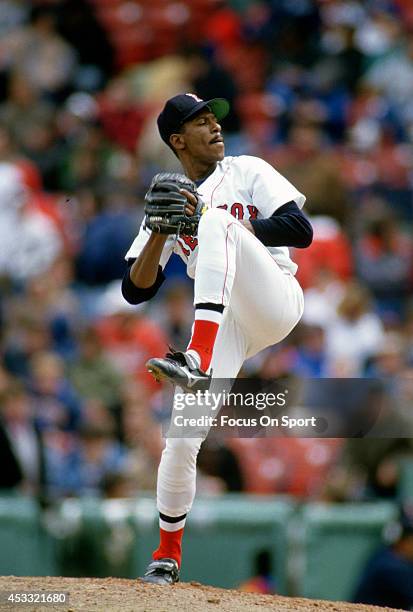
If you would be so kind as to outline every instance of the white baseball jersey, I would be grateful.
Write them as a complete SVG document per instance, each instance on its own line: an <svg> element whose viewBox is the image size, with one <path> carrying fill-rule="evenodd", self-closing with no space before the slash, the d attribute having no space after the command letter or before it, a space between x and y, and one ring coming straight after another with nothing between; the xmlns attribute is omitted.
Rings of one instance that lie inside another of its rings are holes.
<svg viewBox="0 0 413 612"><path fill-rule="evenodd" d="M225 157L223 161L219 162L214 172L205 179L198 188L198 192L208 208L223 208L239 220L262 219L270 217L278 208L290 201L295 201L299 208L303 206L306 198L284 177L265 161L256 157L244 155L235 157ZM159 264L164 268L173 252L179 255L187 265L187 273L189 277L195 278L198 244L196 237L184 236L177 237L171 236L166 241ZM274 259L280 267L295 275L298 266L290 259L288 247L266 247ZM124 259L137 258L149 238L151 232L143 227L143 220L140 230Z"/></svg>

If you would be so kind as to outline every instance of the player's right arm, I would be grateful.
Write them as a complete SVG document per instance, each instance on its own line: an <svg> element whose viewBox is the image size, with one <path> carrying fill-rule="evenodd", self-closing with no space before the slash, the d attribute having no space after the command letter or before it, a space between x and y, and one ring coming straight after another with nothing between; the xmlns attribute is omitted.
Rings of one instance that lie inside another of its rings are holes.
<svg viewBox="0 0 413 612"><path fill-rule="evenodd" d="M163 269L168 261L173 249L173 241L170 236L157 234L145 229L142 225L139 233L128 252L126 258L128 266L123 278L122 285L122 294L126 301L132 304L138 304L150 300L157 292L165 279Z"/></svg>
<svg viewBox="0 0 413 612"><path fill-rule="evenodd" d="M163 270L171 255L176 241L173 235L158 234L145 227L145 220L143 220L139 232L125 258L128 264L122 283L122 293L125 300L132 304L138 304L151 299L157 292L165 279ZM195 196L184 188L180 190L187 198L186 214L190 216L194 214L197 203Z"/></svg>
<svg viewBox="0 0 413 612"><path fill-rule="evenodd" d="M156 282L161 256L168 236L152 233L139 255L130 267L129 274L130 279L137 288L146 289L150 287Z"/></svg>

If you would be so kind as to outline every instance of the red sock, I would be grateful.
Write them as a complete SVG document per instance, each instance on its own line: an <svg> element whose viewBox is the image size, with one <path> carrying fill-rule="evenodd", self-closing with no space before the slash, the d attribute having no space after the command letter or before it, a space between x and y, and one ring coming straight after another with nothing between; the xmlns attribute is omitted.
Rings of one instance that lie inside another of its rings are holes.
<svg viewBox="0 0 413 612"><path fill-rule="evenodd" d="M201 361L200 365L200 369L205 372L208 370L212 358L213 348L219 327L218 323L212 321L200 319L196 319L194 323L194 328L191 340L187 350L195 350L199 356Z"/></svg>
<svg viewBox="0 0 413 612"><path fill-rule="evenodd" d="M176 560L180 568L181 564L181 547L184 528L182 528L176 531L167 531L161 528L160 529L160 543L158 548L153 552L152 557L155 560L163 558L171 558Z"/></svg>

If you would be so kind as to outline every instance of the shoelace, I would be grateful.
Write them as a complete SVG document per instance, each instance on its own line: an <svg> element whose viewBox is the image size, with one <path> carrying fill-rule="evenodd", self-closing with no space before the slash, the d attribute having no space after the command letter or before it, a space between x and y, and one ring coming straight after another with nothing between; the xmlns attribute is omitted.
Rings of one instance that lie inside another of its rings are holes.
<svg viewBox="0 0 413 612"><path fill-rule="evenodd" d="M186 366L187 364L184 357L181 352L175 350L172 346L168 345L169 351L171 352L167 352L165 357L168 359L173 359L171 360L178 361L182 366Z"/></svg>
<svg viewBox="0 0 413 612"><path fill-rule="evenodd" d="M191 369L195 371L197 370L201 372L200 368L198 367L196 363L192 362L192 360L188 355L189 361L189 365L186 361L184 356L181 352L177 351L169 345L168 346L170 352L166 353L165 357L174 361L178 361L182 366L187 366ZM212 369L211 374L212 376Z"/></svg>
<svg viewBox="0 0 413 612"><path fill-rule="evenodd" d="M161 574L168 572L174 575L178 573L177 567L172 563L168 561L159 561L158 563L150 565L145 575L151 575L155 574L156 575Z"/></svg>

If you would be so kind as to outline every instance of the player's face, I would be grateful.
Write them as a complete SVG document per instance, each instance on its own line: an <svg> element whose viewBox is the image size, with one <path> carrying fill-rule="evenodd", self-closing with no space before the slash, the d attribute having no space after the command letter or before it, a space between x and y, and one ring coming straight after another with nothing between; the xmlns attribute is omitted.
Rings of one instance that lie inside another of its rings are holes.
<svg viewBox="0 0 413 612"><path fill-rule="evenodd" d="M225 147L220 125L212 112L205 110L196 115L192 120L186 122L183 127L181 133L186 151L195 159L208 163L214 163L220 161L224 158Z"/></svg>

